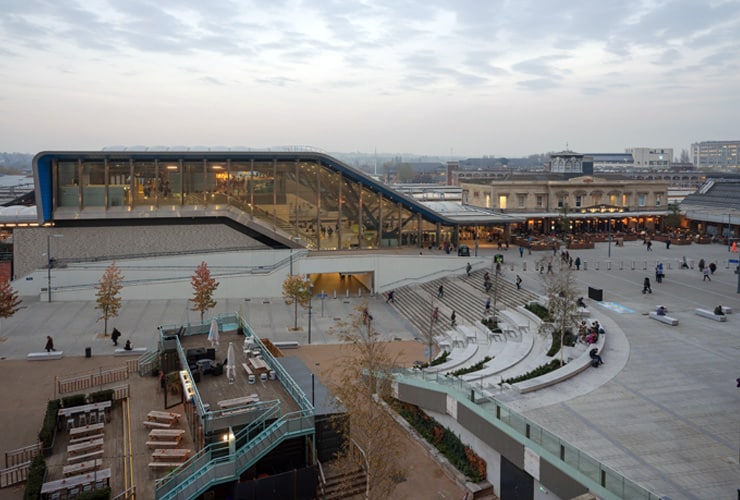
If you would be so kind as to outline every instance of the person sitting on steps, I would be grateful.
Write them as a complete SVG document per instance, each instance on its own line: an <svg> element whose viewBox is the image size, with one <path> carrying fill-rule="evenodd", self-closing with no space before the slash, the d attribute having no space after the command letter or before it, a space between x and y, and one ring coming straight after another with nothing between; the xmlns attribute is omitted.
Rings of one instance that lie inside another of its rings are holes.
<svg viewBox="0 0 740 500"><path fill-rule="evenodd" d="M133 349L130 340L127 340L124 346L124 350L130 351Z"/></svg>
<svg viewBox="0 0 740 500"><path fill-rule="evenodd" d="M598 353L599 352L597 348L594 348L590 350L589 355L592 361L591 363L593 367L597 367L602 364L604 364L602 358Z"/></svg>

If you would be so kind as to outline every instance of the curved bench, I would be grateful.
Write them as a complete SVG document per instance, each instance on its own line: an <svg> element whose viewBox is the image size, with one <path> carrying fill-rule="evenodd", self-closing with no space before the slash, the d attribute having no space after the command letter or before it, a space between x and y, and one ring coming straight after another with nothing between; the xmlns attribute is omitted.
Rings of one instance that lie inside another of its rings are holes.
<svg viewBox="0 0 740 500"><path fill-rule="evenodd" d="M465 363L474 357L478 349L478 344L471 343L463 350L456 348L451 349L449 360L442 364L428 367L425 370L429 372L440 372L449 370L457 367Z"/></svg>
<svg viewBox="0 0 740 500"><path fill-rule="evenodd" d="M534 391L551 386L568 379L588 369L591 365L591 360L589 352L594 348L598 348L601 353L605 344L606 334L600 334L596 343L589 346L586 351L576 358L565 365L549 373L527 380L513 384L512 387L522 394Z"/></svg>
<svg viewBox="0 0 740 500"><path fill-rule="evenodd" d="M507 342L501 352L494 359L487 363L483 369L462 376L463 381L475 381L501 372L514 366L527 356L532 350L534 343L534 335L528 335L523 337L521 342Z"/></svg>

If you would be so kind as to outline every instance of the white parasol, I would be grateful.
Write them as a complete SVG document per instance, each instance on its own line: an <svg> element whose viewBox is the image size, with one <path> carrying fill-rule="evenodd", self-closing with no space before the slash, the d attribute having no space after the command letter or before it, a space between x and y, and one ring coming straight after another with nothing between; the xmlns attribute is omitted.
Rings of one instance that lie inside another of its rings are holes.
<svg viewBox="0 0 740 500"><path fill-rule="evenodd" d="M219 330L217 321L215 317L211 321L208 337L208 339L211 343L211 347L217 347L219 344Z"/></svg>
<svg viewBox="0 0 740 500"><path fill-rule="evenodd" d="M234 347L232 342L229 342L227 353L226 373L230 384L233 384L235 380L236 370L236 360Z"/></svg>

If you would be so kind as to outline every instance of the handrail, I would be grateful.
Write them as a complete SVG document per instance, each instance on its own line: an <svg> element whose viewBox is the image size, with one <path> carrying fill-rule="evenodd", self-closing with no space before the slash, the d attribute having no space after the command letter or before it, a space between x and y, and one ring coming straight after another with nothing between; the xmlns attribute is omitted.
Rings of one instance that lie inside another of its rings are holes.
<svg viewBox="0 0 740 500"><path fill-rule="evenodd" d="M350 438L351 442L360 453L363 459L366 478L365 498L368 500L370 492L370 468L366 453L362 448L356 441L354 438Z"/></svg>

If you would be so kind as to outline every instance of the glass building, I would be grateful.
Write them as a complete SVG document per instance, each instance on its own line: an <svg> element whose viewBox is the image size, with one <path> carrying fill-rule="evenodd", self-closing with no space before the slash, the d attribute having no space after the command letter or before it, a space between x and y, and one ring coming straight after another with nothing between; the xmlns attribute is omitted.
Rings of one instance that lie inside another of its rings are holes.
<svg viewBox="0 0 740 500"><path fill-rule="evenodd" d="M263 239L268 238L275 247L304 247L320 250L366 249L405 246L424 247L448 241L457 245L461 228L497 225L503 226L511 222L511 217L492 212L469 214L442 214L324 153L302 149L297 151L187 150L122 149L93 152L41 152L33 159L39 224L102 221L120 219L136 219L140 222L182 218L226 218Z"/></svg>

